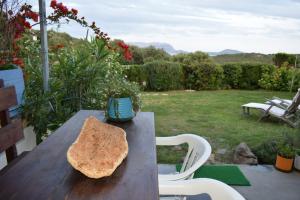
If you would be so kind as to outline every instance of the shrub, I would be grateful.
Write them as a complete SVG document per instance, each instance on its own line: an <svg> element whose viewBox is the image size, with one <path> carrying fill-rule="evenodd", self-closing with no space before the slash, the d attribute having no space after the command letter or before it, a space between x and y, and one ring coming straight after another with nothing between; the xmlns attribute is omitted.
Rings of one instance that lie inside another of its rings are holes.
<svg viewBox="0 0 300 200"><path fill-rule="evenodd" d="M273 89L273 75L276 69L276 67L272 65L266 65L262 66L262 72L261 79L259 81L259 86L264 89Z"/></svg>
<svg viewBox="0 0 300 200"><path fill-rule="evenodd" d="M165 61L155 61L153 62L147 63L143 65L143 67L146 73L147 79L147 89L158 91L182 89L183 87L183 74L181 65L178 63L171 62Z"/></svg>
<svg viewBox="0 0 300 200"><path fill-rule="evenodd" d="M147 76L145 71L142 65L124 65L124 73L129 81L131 82L135 82L139 84L142 88L146 87Z"/></svg>
<svg viewBox="0 0 300 200"><path fill-rule="evenodd" d="M53 131L78 111L82 109L104 109L110 96L115 96L121 94L131 96L135 110L139 110L140 102L139 89L136 84L132 84L125 79L123 72L123 68L117 61L117 56L106 47L104 41L100 40L94 40L75 50L69 49L62 49L50 54L51 68L49 83L50 89L46 92L43 91L42 71L39 63L41 59L36 59L34 55L38 54L38 49L31 45L28 52L31 52L25 60L26 64L25 73L28 76L25 84L25 103L23 107L23 113L29 125L33 126L37 139L37 143L41 142L43 138L47 137L49 132ZM40 44L36 43L36 47Z"/></svg>
<svg viewBox="0 0 300 200"><path fill-rule="evenodd" d="M186 88L198 90L213 89L218 89L220 88L222 84L223 74L223 68L220 66L213 63L200 63L202 64L198 64L194 65L195 64L188 65L184 65L185 82Z"/></svg>
<svg viewBox="0 0 300 200"><path fill-rule="evenodd" d="M300 70L298 69L291 68L285 67L279 67L281 68L275 67L276 66L270 67L264 66L262 69L262 76L259 82L260 87L264 89L274 90L285 91L291 91L289 90L296 91L300 86Z"/></svg>
<svg viewBox="0 0 300 200"><path fill-rule="evenodd" d="M259 81L261 78L262 72L261 68L262 64L254 64L248 63L245 63L241 64L242 71L242 75L239 82L239 85L241 89L258 89L259 87Z"/></svg>
<svg viewBox="0 0 300 200"><path fill-rule="evenodd" d="M239 80L241 79L242 73L242 69L240 64L236 63L230 63L222 65L223 69L224 76L223 83L226 88L231 88L238 89L239 87Z"/></svg>
<svg viewBox="0 0 300 200"><path fill-rule="evenodd" d="M278 149L278 142L274 140L269 140L271 141L266 141L261 144L252 150L257 157L260 164L274 164L275 162Z"/></svg>
<svg viewBox="0 0 300 200"><path fill-rule="evenodd" d="M201 90L202 89L217 89L221 86L222 82L223 74L223 68L213 63L211 59L209 58L208 54L198 51L197 52L186 54L178 54L172 58L174 61L182 64L185 78L184 81L185 87L189 89Z"/></svg>

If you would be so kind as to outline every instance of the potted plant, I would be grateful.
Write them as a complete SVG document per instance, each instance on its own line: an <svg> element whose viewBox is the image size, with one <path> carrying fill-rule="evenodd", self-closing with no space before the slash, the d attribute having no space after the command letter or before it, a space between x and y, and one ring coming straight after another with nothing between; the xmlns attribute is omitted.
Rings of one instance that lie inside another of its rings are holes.
<svg viewBox="0 0 300 200"><path fill-rule="evenodd" d="M294 169L295 167L295 169L300 171L300 149L297 149L295 152Z"/></svg>
<svg viewBox="0 0 300 200"><path fill-rule="evenodd" d="M295 155L295 151L292 145L288 143L284 143L278 146L278 150L277 154L275 167L279 170L285 172L290 172L292 171L293 163Z"/></svg>
<svg viewBox="0 0 300 200"><path fill-rule="evenodd" d="M121 122L128 121L134 118L136 114L140 108L140 97L139 93L140 93L138 85L125 80L117 83L115 82L112 88L111 86L107 96L108 98L106 108L106 116L108 120Z"/></svg>

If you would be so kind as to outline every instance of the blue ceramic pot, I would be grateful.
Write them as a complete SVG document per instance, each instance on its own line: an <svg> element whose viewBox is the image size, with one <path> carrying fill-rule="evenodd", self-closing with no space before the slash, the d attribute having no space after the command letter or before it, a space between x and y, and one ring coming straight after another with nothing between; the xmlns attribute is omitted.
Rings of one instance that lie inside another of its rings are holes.
<svg viewBox="0 0 300 200"><path fill-rule="evenodd" d="M23 74L22 70L18 67L16 65L16 69L2 70L0 70L0 79L3 79L5 87L6 86L11 86L11 85L15 86L15 88L17 96L18 106L17 106L10 108L9 113L10 113L10 117L13 117L17 115L18 114L18 110L17 110L22 103L23 99L24 85L24 81Z"/></svg>
<svg viewBox="0 0 300 200"><path fill-rule="evenodd" d="M128 121L135 117L135 113L133 109L132 101L130 97L126 97L128 98L109 98L107 109L107 116L109 120L113 121L117 121L121 122Z"/></svg>

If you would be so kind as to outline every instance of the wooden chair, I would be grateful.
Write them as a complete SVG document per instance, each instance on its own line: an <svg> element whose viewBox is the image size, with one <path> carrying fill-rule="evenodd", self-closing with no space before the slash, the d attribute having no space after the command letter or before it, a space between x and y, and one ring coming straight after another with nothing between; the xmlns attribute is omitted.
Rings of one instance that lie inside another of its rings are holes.
<svg viewBox="0 0 300 200"><path fill-rule="evenodd" d="M1 123L0 132L0 153L6 151L6 154L7 162L10 163L18 156L16 147L16 143L24 137L22 125L22 122L20 118L17 118L13 120L10 119L9 114L9 108L13 106L17 105L17 100L15 88L16 87L12 86L4 87L4 83L2 79L0 79L0 125Z"/></svg>

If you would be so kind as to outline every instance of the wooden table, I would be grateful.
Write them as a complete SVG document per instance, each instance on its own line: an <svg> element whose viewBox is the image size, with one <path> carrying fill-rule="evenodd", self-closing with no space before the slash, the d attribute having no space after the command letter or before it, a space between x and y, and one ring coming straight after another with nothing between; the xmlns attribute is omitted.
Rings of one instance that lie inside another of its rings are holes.
<svg viewBox="0 0 300 200"><path fill-rule="evenodd" d="M156 150L154 120L154 114L147 112L139 112L133 121L115 125L121 127L126 131L129 148L128 156L110 177L98 179L92 179L88 178L79 172L73 169L67 161L66 154L68 148L75 140L79 133L84 121L88 116L92 115L104 121L104 113L100 111L88 111L84 110L79 112L63 125L42 143L18 162L4 171L0 172L0 199L7 200L12 199L33 200L31 199L44 200L52 199L55 200L65 199L76 200L104 199L102 200L155 200L159 199L158 186L158 176L156 158Z"/></svg>

